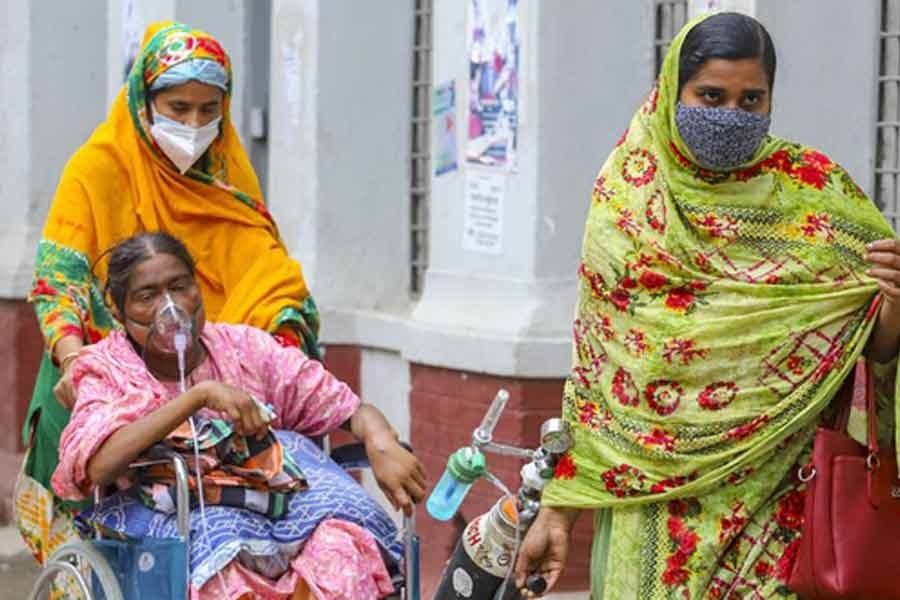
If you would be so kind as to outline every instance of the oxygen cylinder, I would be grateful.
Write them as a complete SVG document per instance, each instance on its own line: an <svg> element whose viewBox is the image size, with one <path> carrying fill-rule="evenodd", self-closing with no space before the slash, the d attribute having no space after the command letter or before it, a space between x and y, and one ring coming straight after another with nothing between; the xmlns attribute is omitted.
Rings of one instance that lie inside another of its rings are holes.
<svg viewBox="0 0 900 600"><path fill-rule="evenodd" d="M501 499L486 513L478 516L469 523L448 562L433 600L492 600L510 569L511 562L515 560L516 531L517 523L515 498L506 497ZM509 582L503 600L520 598L513 582Z"/></svg>

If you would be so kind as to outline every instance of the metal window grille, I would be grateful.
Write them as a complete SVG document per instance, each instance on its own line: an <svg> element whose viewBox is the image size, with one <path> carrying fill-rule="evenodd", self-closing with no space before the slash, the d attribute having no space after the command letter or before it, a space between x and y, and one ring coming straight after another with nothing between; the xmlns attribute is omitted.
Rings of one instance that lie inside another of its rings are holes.
<svg viewBox="0 0 900 600"><path fill-rule="evenodd" d="M882 0L881 15L878 86L878 117L876 128L875 201L896 230L900 221L900 189L897 184L900 173L900 0Z"/></svg>
<svg viewBox="0 0 900 600"><path fill-rule="evenodd" d="M658 76L660 70L667 51L672 40L675 36L688 21L688 0L654 0L654 16L655 26L654 39L655 61L654 78Z"/></svg>
<svg viewBox="0 0 900 600"><path fill-rule="evenodd" d="M425 272L428 266L430 188L431 166L431 137L430 133L432 82L432 42L433 38L432 23L432 0L414 0L414 32L412 66L412 95L410 177L410 229L411 233L410 272L410 290L412 297L417 298L422 294Z"/></svg>

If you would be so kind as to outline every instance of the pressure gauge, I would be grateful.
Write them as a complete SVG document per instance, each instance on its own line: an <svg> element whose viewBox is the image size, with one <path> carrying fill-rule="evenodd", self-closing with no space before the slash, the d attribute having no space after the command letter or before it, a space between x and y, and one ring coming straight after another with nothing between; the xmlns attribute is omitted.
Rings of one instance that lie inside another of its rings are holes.
<svg viewBox="0 0 900 600"><path fill-rule="evenodd" d="M565 423L560 418L552 418L544 422L541 427L540 434L540 439L541 447L547 452L553 454L564 454L572 445L572 438Z"/></svg>

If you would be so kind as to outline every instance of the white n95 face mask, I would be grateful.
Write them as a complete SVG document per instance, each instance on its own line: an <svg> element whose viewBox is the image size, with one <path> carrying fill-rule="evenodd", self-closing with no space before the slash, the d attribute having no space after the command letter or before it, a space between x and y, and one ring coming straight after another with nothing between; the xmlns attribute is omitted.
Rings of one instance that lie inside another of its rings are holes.
<svg viewBox="0 0 900 600"><path fill-rule="evenodd" d="M161 114L151 104L151 112L153 119L151 134L160 148L183 175L203 155L219 134L219 126L223 117L218 117L206 125L198 128L182 124Z"/></svg>

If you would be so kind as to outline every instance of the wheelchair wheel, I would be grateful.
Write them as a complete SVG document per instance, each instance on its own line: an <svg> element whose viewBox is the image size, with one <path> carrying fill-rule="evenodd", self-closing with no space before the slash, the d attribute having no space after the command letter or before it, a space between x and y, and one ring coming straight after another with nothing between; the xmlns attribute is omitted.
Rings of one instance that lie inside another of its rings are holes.
<svg viewBox="0 0 900 600"><path fill-rule="evenodd" d="M70 598L73 592L77 593L76 598L87 600L94 600L99 597L94 594L101 591L105 600L123 600L123 596L115 574L103 556L88 542L73 542L62 545L50 556L38 578L28 600L41 600L59 597ZM93 581L99 583L100 589L94 589Z"/></svg>

